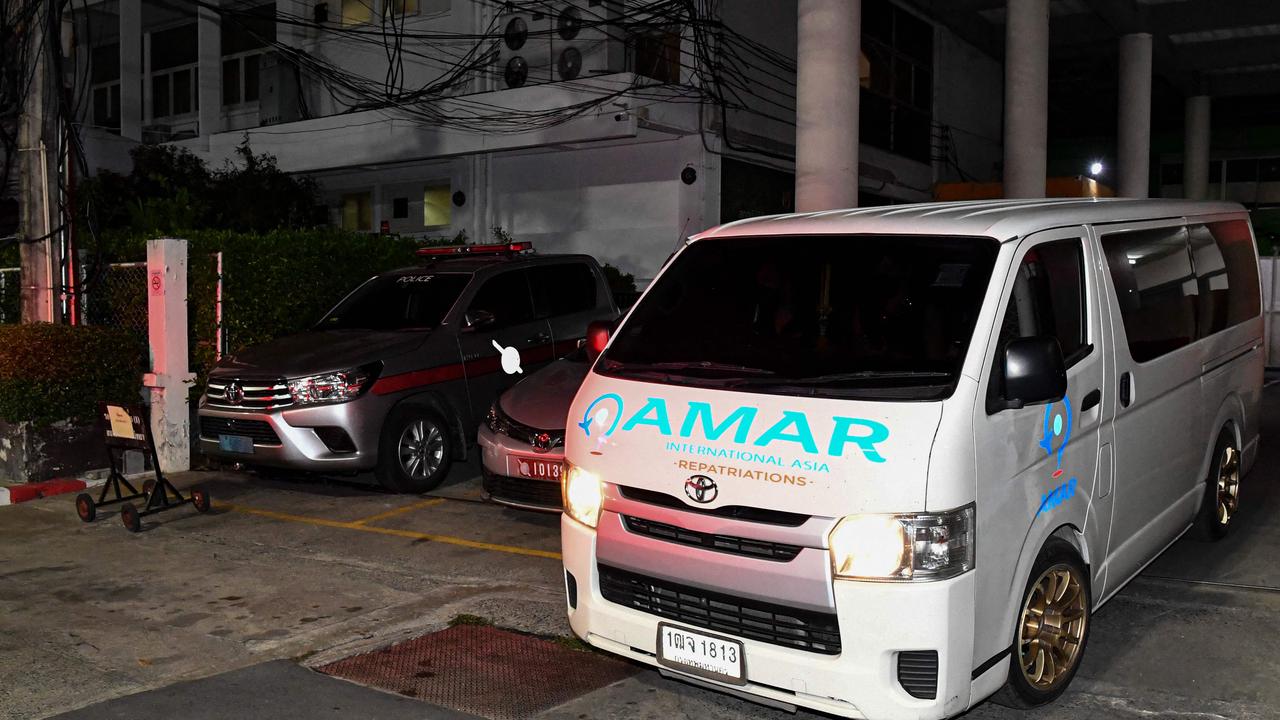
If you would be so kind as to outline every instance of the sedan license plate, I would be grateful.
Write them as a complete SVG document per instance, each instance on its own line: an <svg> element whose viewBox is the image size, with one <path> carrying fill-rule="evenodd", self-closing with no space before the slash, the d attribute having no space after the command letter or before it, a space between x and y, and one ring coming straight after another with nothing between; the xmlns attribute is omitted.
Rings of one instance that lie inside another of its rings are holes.
<svg viewBox="0 0 1280 720"><path fill-rule="evenodd" d="M252 454L254 449L252 438L243 436L229 435L219 435L219 447L221 451L245 454Z"/></svg>
<svg viewBox="0 0 1280 720"><path fill-rule="evenodd" d="M521 477L539 480L559 481L562 473L563 463L559 461L519 456L512 456L511 460L516 464L516 474Z"/></svg>
<svg viewBox="0 0 1280 720"><path fill-rule="evenodd" d="M688 673L728 683L745 684L743 644L739 641L665 624L661 622L658 627L658 661L661 665Z"/></svg>

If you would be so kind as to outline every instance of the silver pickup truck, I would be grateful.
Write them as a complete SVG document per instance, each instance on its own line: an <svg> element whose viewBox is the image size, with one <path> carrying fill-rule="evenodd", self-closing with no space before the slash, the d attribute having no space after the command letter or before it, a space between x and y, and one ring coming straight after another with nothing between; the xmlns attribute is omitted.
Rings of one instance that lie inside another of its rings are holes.
<svg viewBox="0 0 1280 720"><path fill-rule="evenodd" d="M614 319L619 312L598 263L587 255L534 255L528 242L498 245L427 249L425 264L377 275L354 290L309 331L244 350L220 363L211 373L199 406L199 447L206 456L245 464L324 472L375 471L380 482L391 491L421 493L441 484L453 460L466 458L477 429L495 397L527 373L575 350L590 321Z"/></svg>

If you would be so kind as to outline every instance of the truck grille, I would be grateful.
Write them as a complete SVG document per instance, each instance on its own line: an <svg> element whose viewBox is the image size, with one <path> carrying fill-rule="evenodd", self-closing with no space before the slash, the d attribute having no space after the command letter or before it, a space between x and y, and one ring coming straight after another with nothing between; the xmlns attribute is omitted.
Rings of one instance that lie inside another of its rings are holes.
<svg viewBox="0 0 1280 720"><path fill-rule="evenodd" d="M217 442L220 435L232 435L250 437L255 445L272 446L280 446L281 442L270 424L264 421L256 420L247 420L206 416L200 416L200 438Z"/></svg>
<svg viewBox="0 0 1280 720"><path fill-rule="evenodd" d="M755 600L748 600L637 574L601 564L598 568L601 595L610 602L689 625L781 646L827 655L837 655L842 651L837 616L833 614L807 611Z"/></svg>
<svg viewBox="0 0 1280 720"><path fill-rule="evenodd" d="M561 483L511 477L492 473L486 469L483 473L483 488L493 499L519 504L558 510L562 508Z"/></svg>
<svg viewBox="0 0 1280 720"><path fill-rule="evenodd" d="M788 562L794 559L802 550L800 546L694 531L668 524L631 516L624 515L623 519L626 529L633 533L670 542L738 555L775 561Z"/></svg>
<svg viewBox="0 0 1280 720"><path fill-rule="evenodd" d="M253 411L274 410L292 405L292 399L287 384L279 378L269 379L244 379L210 378L207 385L205 405L222 409Z"/></svg>

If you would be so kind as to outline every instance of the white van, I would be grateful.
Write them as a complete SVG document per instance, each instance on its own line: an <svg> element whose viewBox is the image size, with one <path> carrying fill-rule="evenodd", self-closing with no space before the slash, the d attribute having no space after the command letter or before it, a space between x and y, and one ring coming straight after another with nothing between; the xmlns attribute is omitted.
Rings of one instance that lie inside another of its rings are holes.
<svg viewBox="0 0 1280 720"><path fill-rule="evenodd" d="M1257 253L1246 213L1236 204L1156 200L1049 200L914 205L769 217L728 224L694 237L676 254L611 337L572 404L567 442L562 539L569 618L574 632L594 646L659 668L664 674L779 706L803 706L848 718L942 718L961 712L994 693L1015 706L1045 703L1062 693L1080 664L1093 612L1189 528L1213 540L1230 529L1241 478L1257 455L1264 357Z"/></svg>

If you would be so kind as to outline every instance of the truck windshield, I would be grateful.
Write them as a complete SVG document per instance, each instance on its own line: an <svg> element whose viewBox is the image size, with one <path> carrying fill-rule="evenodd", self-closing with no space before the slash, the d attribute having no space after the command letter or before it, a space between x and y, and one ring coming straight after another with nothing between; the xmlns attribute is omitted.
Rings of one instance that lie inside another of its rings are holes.
<svg viewBox="0 0 1280 720"><path fill-rule="evenodd" d="M935 399L948 396L954 388L993 267L999 244L988 238L912 236L777 236L700 240L685 249L632 312L596 368L603 374L676 384L784 394L879 399Z"/></svg>
<svg viewBox="0 0 1280 720"><path fill-rule="evenodd" d="M425 273L378 276L366 282L341 302L325 316L315 328L320 330L343 329L389 330L432 329L440 324L470 280L471 275L463 273Z"/></svg>

